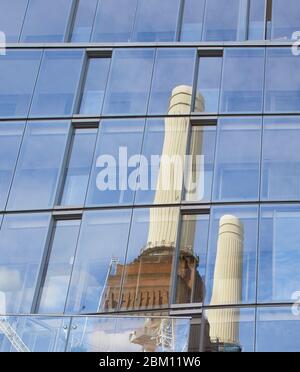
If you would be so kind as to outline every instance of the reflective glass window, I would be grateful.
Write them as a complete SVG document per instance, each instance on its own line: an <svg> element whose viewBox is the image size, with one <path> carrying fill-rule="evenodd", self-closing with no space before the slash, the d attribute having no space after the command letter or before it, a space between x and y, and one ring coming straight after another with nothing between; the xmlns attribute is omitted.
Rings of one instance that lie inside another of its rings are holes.
<svg viewBox="0 0 300 372"><path fill-rule="evenodd" d="M112 63L104 105L103 115L144 115L146 112L152 74L154 55L154 49L146 49L142 50L136 49L128 49L124 50L116 50L113 54Z"/></svg>
<svg viewBox="0 0 300 372"><path fill-rule="evenodd" d="M56 50L51 50L49 51L45 51L35 91L31 108L30 115L35 116L64 116L71 115L73 112L74 101L77 88L81 73L83 53L79 50L68 50L64 51Z"/></svg>
<svg viewBox="0 0 300 372"><path fill-rule="evenodd" d="M206 280L206 304L213 306L216 305L250 303L254 302L256 293L256 265L258 230L258 208L255 206L233 206L229 207L213 207L211 214L211 220L207 263Z"/></svg>
<svg viewBox="0 0 300 372"><path fill-rule="evenodd" d="M8 203L8 209L34 209L49 208L53 206L55 200L58 181L65 152L69 128L69 122L29 122L26 129L14 178Z"/></svg>
<svg viewBox="0 0 300 372"><path fill-rule="evenodd" d="M75 18L72 31L71 42L89 42L90 40L93 24L93 22L98 2L98 0L79 0L77 7Z"/></svg>
<svg viewBox="0 0 300 372"><path fill-rule="evenodd" d="M75 262L70 287L67 306L67 312L84 313L97 313L116 310L118 306L120 287L124 265L131 217L131 210L106 211L88 212L84 214Z"/></svg>
<svg viewBox="0 0 300 372"><path fill-rule="evenodd" d="M183 17L182 19L181 32L180 41L201 41L202 36L203 20L204 14L205 0L185 0L184 3Z"/></svg>
<svg viewBox="0 0 300 372"><path fill-rule="evenodd" d="M121 305L121 310L144 309L156 309L169 307L172 275L173 259L175 248L179 215L179 210L176 208L154 208L150 209L136 209L133 214L132 223L128 247L128 251L124 268L124 279L122 288Z"/></svg>
<svg viewBox="0 0 300 372"><path fill-rule="evenodd" d="M81 100L79 112L80 114L89 115L100 115L101 113L108 76L110 63L110 58L89 58L84 85Z"/></svg>
<svg viewBox="0 0 300 372"><path fill-rule="evenodd" d="M4 307L6 313L30 313L36 287L38 276L46 242L46 238L50 219L48 214L40 214L26 215L8 215L4 217L0 234L0 297L2 301L0 306Z"/></svg>
<svg viewBox="0 0 300 372"><path fill-rule="evenodd" d="M299 30L300 24L300 5L299 1L295 0L284 0L286 1L278 0L272 0L272 12L271 35L271 39L287 40L291 40L294 32Z"/></svg>
<svg viewBox="0 0 300 372"><path fill-rule="evenodd" d="M229 201L258 200L259 196L260 167L261 151L262 121L260 118L235 118L223 118L218 121L218 135L217 139L215 168L213 194L215 201Z"/></svg>
<svg viewBox="0 0 300 372"><path fill-rule="evenodd" d="M300 155L299 151L300 135L300 121L298 117L265 117L264 122L263 149L262 192L262 198L265 200L298 200L300 197Z"/></svg>
<svg viewBox="0 0 300 372"><path fill-rule="evenodd" d="M56 221L53 230L53 234L49 250L49 258L48 258L44 273L45 276L41 285L37 312L40 313L50 314L52 313L57 314L64 313L67 294L74 261L80 225L81 220L63 220L61 221Z"/></svg>
<svg viewBox="0 0 300 372"><path fill-rule="evenodd" d="M224 308L222 309L213 309L205 310L205 317L202 321L202 350L205 352L223 352L227 353L254 352L255 320L255 310L246 308Z"/></svg>
<svg viewBox="0 0 300 372"><path fill-rule="evenodd" d="M293 314L291 307L273 307L259 308L257 312L256 352L299 352L300 350L299 341L298 343L300 328L300 319L298 315Z"/></svg>
<svg viewBox="0 0 300 372"><path fill-rule="evenodd" d="M264 49L250 48L238 48L232 49L230 48L225 50L224 57L223 76L222 80L221 111L222 113L239 112L251 113L262 112L263 96L264 71L265 55Z"/></svg>
<svg viewBox="0 0 300 372"><path fill-rule="evenodd" d="M133 204L134 194L135 192L139 168L140 158L144 129L144 120L105 120L101 121L94 159L93 161L92 170L87 199L87 205Z"/></svg>
<svg viewBox="0 0 300 372"><path fill-rule="evenodd" d="M42 53L39 51L8 50L5 56L0 56L0 113L1 117L26 117L28 113L40 63Z"/></svg>
<svg viewBox="0 0 300 372"><path fill-rule="evenodd" d="M265 112L300 112L300 79L299 75L300 65L300 59L293 55L290 48L267 48L266 75L265 102Z"/></svg>
<svg viewBox="0 0 300 372"><path fill-rule="evenodd" d="M27 6L28 0L0 0L0 28L1 32L4 32L7 42L15 43L18 42L26 10Z"/></svg>
<svg viewBox="0 0 300 372"><path fill-rule="evenodd" d="M191 102L189 101L191 93L187 90L192 89L194 76L194 68L196 56L196 49L167 49L163 48L157 50L156 60L155 65L149 105L149 114L161 114L184 113L188 114L191 110ZM176 98L172 100L173 95L178 95L182 101L176 103ZM184 97L180 96L181 92Z"/></svg>
<svg viewBox="0 0 300 372"><path fill-rule="evenodd" d="M61 205L76 206L84 205L92 162L97 134L98 130L95 128L79 128L74 131L72 139L68 162L66 169L63 193L61 200Z"/></svg>
<svg viewBox="0 0 300 372"><path fill-rule="evenodd" d="M92 41L107 42L126 42L130 41L133 29L134 22L138 0L101 0L98 7L92 39Z"/></svg>
<svg viewBox="0 0 300 372"><path fill-rule="evenodd" d="M177 266L177 279L176 302L180 304L189 303L201 303L204 301L205 285L205 271L209 224L209 215L203 214L182 215L181 226L179 252Z"/></svg>
<svg viewBox="0 0 300 372"><path fill-rule="evenodd" d="M24 122L0 122L0 210L4 210L8 196L9 190L13 176L14 171L21 143L24 130Z"/></svg>
<svg viewBox="0 0 300 372"><path fill-rule="evenodd" d="M248 26L247 39L250 40L263 40L265 37L265 17L266 5L265 0L250 0L249 8L248 13Z"/></svg>
<svg viewBox="0 0 300 372"><path fill-rule="evenodd" d="M64 41L69 18L71 14L72 4L73 6L73 0L52 0L47 2L39 0L30 0L26 15L21 37L21 42L60 42Z"/></svg>
<svg viewBox="0 0 300 372"><path fill-rule="evenodd" d="M135 26L133 36L133 41L155 41L159 42L166 41L174 41L176 34L176 29L180 4L180 0L139 0L138 8L135 22Z"/></svg>
<svg viewBox="0 0 300 372"><path fill-rule="evenodd" d="M261 209L260 232L259 269L258 294L258 302L294 302L293 294L299 290L300 272L299 274L300 254L300 205L282 205L280 206L265 206Z"/></svg>

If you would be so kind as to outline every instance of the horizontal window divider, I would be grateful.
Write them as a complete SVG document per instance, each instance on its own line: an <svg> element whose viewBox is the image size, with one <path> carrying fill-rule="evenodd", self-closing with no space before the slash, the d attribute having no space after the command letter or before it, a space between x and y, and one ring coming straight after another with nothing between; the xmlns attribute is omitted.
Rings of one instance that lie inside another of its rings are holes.
<svg viewBox="0 0 300 372"><path fill-rule="evenodd" d="M199 48L198 49L198 56L201 57L223 57L224 47L212 48L214 47L209 48L201 47Z"/></svg>
<svg viewBox="0 0 300 372"><path fill-rule="evenodd" d="M86 49L87 56L90 58L111 58L112 56L113 50L112 48L102 49L93 49L87 48L89 49Z"/></svg>

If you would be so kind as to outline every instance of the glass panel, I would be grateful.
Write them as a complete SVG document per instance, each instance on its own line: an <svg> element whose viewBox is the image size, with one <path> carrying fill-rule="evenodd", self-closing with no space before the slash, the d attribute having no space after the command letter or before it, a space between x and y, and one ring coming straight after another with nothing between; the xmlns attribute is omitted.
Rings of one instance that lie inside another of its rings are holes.
<svg viewBox="0 0 300 372"><path fill-rule="evenodd" d="M208 240L209 215L202 214L195 214L191 215L182 216L180 239L178 267L177 270L177 279L176 302L178 304L191 303L202 303L204 300L205 286L204 287L207 246Z"/></svg>
<svg viewBox="0 0 300 372"><path fill-rule="evenodd" d="M65 51L51 50L49 51L45 51L33 99L30 115L35 116L54 116L58 117L63 116L70 116L73 112L74 100L80 76L82 65L83 52L80 50L69 50Z"/></svg>
<svg viewBox="0 0 300 372"><path fill-rule="evenodd" d="M110 58L89 58L87 73L83 90L81 99L81 103L79 113L86 115L100 115L101 113L108 76L110 63Z"/></svg>
<svg viewBox="0 0 300 372"><path fill-rule="evenodd" d="M300 319L298 315L293 314L291 307L271 307L267 308L259 308L257 314L257 325L256 348L256 352L299 352L300 350L299 340L300 324Z"/></svg>
<svg viewBox="0 0 300 372"><path fill-rule="evenodd" d="M293 55L290 48L267 48L266 75L265 104L265 112L300 112L300 98L299 81L300 59Z"/></svg>
<svg viewBox="0 0 300 372"><path fill-rule="evenodd" d="M261 214L259 269L259 274L258 297L259 302L293 302L293 294L299 290L300 272L299 274L300 252L300 205L283 205L281 206L270 206L262 207Z"/></svg>
<svg viewBox="0 0 300 372"><path fill-rule="evenodd" d="M199 60L198 75L196 96L196 100L204 101L201 105L195 103L194 111L202 111L212 113L217 113L219 108L219 100L221 80L222 68L222 57L200 57Z"/></svg>
<svg viewBox="0 0 300 372"><path fill-rule="evenodd" d="M264 68L265 54L264 49L252 48L240 48L230 49L225 49L222 85L221 108L222 113L238 112L253 113L258 113L262 112L263 96Z"/></svg>
<svg viewBox="0 0 300 372"><path fill-rule="evenodd" d="M49 259L46 265L45 273L45 277L40 289L40 296L38 309L38 313L51 314L49 313L60 314L64 312L68 289L74 261L80 225L81 220L66 220L64 221L57 221L53 230L52 242L51 243Z"/></svg>
<svg viewBox="0 0 300 372"><path fill-rule="evenodd" d="M72 33L71 42L89 42L90 40L93 24L93 22L97 6L98 0L79 0L78 4Z"/></svg>
<svg viewBox="0 0 300 372"><path fill-rule="evenodd" d="M24 122L1 122L0 125L0 210L4 210L8 196L9 190L13 176L14 171L20 147L24 130Z"/></svg>
<svg viewBox="0 0 300 372"><path fill-rule="evenodd" d="M137 115L144 115L146 112L149 93L150 88L154 57L154 49L146 49L142 50L134 49L129 49L125 50L116 50L113 54L112 63L104 105L103 115L128 115L132 114Z"/></svg>
<svg viewBox="0 0 300 372"><path fill-rule="evenodd" d="M189 146L189 154L192 160L188 160L188 181L184 183L186 188L185 193L185 201L192 201L205 202L211 200L213 175L214 171L215 142L216 140L216 126L192 126L191 133L191 138Z"/></svg>
<svg viewBox="0 0 300 372"><path fill-rule="evenodd" d="M265 0L250 0L249 9L248 31L248 35L247 39L250 40L264 40L265 36L265 13L266 7Z"/></svg>
<svg viewBox="0 0 300 372"><path fill-rule="evenodd" d="M206 279L206 304L215 305L250 303L254 302L256 290L256 267L258 224L258 208L255 206L235 206L230 207L214 207L212 210L207 266Z"/></svg>
<svg viewBox="0 0 300 372"><path fill-rule="evenodd" d="M191 110L191 102L187 99L191 97L191 92L188 90L192 90L194 75L194 69L196 53L196 49L167 49L163 48L157 50L156 62L155 63L153 80L149 105L149 114L167 114L182 113L189 114ZM180 93L189 94L188 98L183 99L182 104L180 104L171 99ZM174 107L169 103L173 103Z"/></svg>
<svg viewBox="0 0 300 372"><path fill-rule="evenodd" d="M0 57L0 117L27 117L28 112L40 63L42 52L36 51L7 50L6 55Z"/></svg>
<svg viewBox="0 0 300 372"><path fill-rule="evenodd" d="M0 30L4 33L6 37L6 41L10 43L14 43L18 42L27 6L28 0L0 0Z"/></svg>
<svg viewBox="0 0 300 372"><path fill-rule="evenodd" d="M272 10L272 18L271 39L275 39L288 40L292 39L292 35L294 32L299 30L300 24L300 4L298 0L284 0L286 1L278 0L272 0L273 5Z"/></svg>
<svg viewBox="0 0 300 372"><path fill-rule="evenodd" d="M203 19L204 14L205 0L185 0L184 3L183 18L181 28L181 34L180 41L201 41L202 37Z"/></svg>
<svg viewBox="0 0 300 372"><path fill-rule="evenodd" d="M260 165L261 153L262 122L261 118L223 118L218 121L218 136L216 150L215 175L214 182L214 201L231 201L258 200L259 196Z"/></svg>
<svg viewBox="0 0 300 372"><path fill-rule="evenodd" d="M84 205L92 162L98 129L85 129L81 128L79 129L75 129L73 136L71 149L67 166L62 199L61 201L61 205L78 206Z"/></svg>
<svg viewBox="0 0 300 372"><path fill-rule="evenodd" d="M133 204L134 195L136 187L144 129L145 124L143 120L103 120L100 127L93 164L87 199L87 205Z"/></svg>
<svg viewBox="0 0 300 372"><path fill-rule="evenodd" d="M116 211L106 211L88 212L84 214L75 262L68 296L67 309L67 313L96 313L116 310L118 306L120 287L128 239L131 217L131 210L118 210Z"/></svg>
<svg viewBox="0 0 300 372"><path fill-rule="evenodd" d="M129 42L131 37L136 10L138 0L102 0L98 8L92 39L95 42Z"/></svg>
<svg viewBox="0 0 300 372"><path fill-rule="evenodd" d="M149 42L154 41L158 42L169 41L174 41L176 34L176 28L178 17L180 2L180 0L139 0L139 4L135 23L135 27L133 35L133 41L140 41Z"/></svg>
<svg viewBox="0 0 300 372"><path fill-rule="evenodd" d="M73 0L52 0L47 2L39 0L30 0L26 15L21 37L21 42L60 42L64 41L64 38L71 11Z"/></svg>
<svg viewBox="0 0 300 372"><path fill-rule="evenodd" d="M299 200L300 196L300 155L299 151L300 135L300 122L298 117L273 117L264 119L263 152L262 192L262 198L265 200Z"/></svg>
<svg viewBox="0 0 300 372"><path fill-rule="evenodd" d="M124 280L122 288L121 306L122 310L143 309L153 309L169 307L172 275L173 257L176 243L179 212L178 208L155 208L151 209L138 209L134 211L130 235L127 258L124 267Z"/></svg>
<svg viewBox="0 0 300 372"><path fill-rule="evenodd" d="M213 309L205 311L205 318L203 322L202 341L202 346L204 352L253 352L254 348L255 322L255 309L231 308L224 308L222 309Z"/></svg>
<svg viewBox="0 0 300 372"><path fill-rule="evenodd" d="M8 203L8 209L13 210L50 208L54 205L58 180L62 164L62 160L65 152L70 123L66 122L28 122L17 166Z"/></svg>
<svg viewBox="0 0 300 372"><path fill-rule="evenodd" d="M41 262L44 251L50 218L49 214L42 214L28 215L8 215L4 217L2 227L0 233L0 307L7 313L13 314L18 313L30 313Z"/></svg>

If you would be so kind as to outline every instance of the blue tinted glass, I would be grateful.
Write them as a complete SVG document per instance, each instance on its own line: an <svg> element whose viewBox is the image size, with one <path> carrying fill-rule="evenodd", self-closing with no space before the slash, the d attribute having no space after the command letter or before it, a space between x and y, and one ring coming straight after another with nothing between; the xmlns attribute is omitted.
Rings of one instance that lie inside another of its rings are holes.
<svg viewBox="0 0 300 372"><path fill-rule="evenodd" d="M144 115L146 111L150 88L151 78L153 68L154 54L155 54L154 49L146 49L142 50L134 49L130 49L126 50L116 50L113 54L112 63L104 105L103 115L124 115L129 114L140 115Z"/></svg>
<svg viewBox="0 0 300 372"><path fill-rule="evenodd" d="M93 157L98 129L87 129L79 128L81 129L76 129L73 135L71 150L67 167L63 194L61 202L62 205L80 206L84 204Z"/></svg>
<svg viewBox="0 0 300 372"><path fill-rule="evenodd" d="M299 273L300 255L300 205L279 205L277 206L265 206L261 209L260 232L259 261L258 296L258 302L293 302L293 296L295 292L299 291L300 271Z"/></svg>
<svg viewBox="0 0 300 372"><path fill-rule="evenodd" d="M33 99L30 115L35 116L67 116L73 113L74 100L81 72L83 55L82 51L60 51L57 50L53 51L45 51Z"/></svg>
<svg viewBox="0 0 300 372"><path fill-rule="evenodd" d="M247 39L250 40L263 40L265 37L265 15L266 5L265 0L250 0L249 10Z"/></svg>
<svg viewBox="0 0 300 372"><path fill-rule="evenodd" d="M281 117L277 118L273 117L264 119L263 152L262 190L262 198L265 200L300 200L300 154L299 150L300 136L300 121L298 117Z"/></svg>
<svg viewBox="0 0 300 372"><path fill-rule="evenodd" d="M66 311L70 313L96 313L114 310L118 308L119 295L124 262L126 253L131 216L131 210L120 210L118 211L110 211L88 212L84 214L74 267L68 297L67 307Z"/></svg>
<svg viewBox="0 0 300 372"><path fill-rule="evenodd" d="M16 170L8 204L8 209L36 209L53 207L56 194L57 185L62 163L62 159L64 155L69 129L69 122L54 122L50 123L44 122L29 122L26 129Z"/></svg>
<svg viewBox="0 0 300 372"><path fill-rule="evenodd" d="M24 123L20 122L11 122L7 123L1 122L0 125L0 210L4 210L5 206L15 167L23 134L24 128Z"/></svg>
<svg viewBox="0 0 300 372"><path fill-rule="evenodd" d="M290 48L267 48L266 77L265 100L265 112L300 112L300 91L299 89L300 77L299 73L300 69L300 59L293 55Z"/></svg>
<svg viewBox="0 0 300 372"><path fill-rule="evenodd" d="M91 33L98 0L79 0L74 23L73 28L71 39L72 42L86 42L90 41Z"/></svg>
<svg viewBox="0 0 300 372"><path fill-rule="evenodd" d="M7 43L8 42L18 42L24 18L28 0L0 0L0 31L5 33Z"/></svg>
<svg viewBox="0 0 300 372"><path fill-rule="evenodd" d="M181 28L181 34L180 41L201 41L202 36L203 20L204 12L205 0L185 0L184 5L183 18Z"/></svg>
<svg viewBox="0 0 300 372"><path fill-rule="evenodd" d="M260 118L224 118L219 120L218 125L218 134L216 150L216 157L214 183L214 191L213 193L215 201L231 201L258 200L259 194L260 167L261 149L262 122Z"/></svg>
<svg viewBox="0 0 300 372"><path fill-rule="evenodd" d="M139 0L101 0L98 9L93 32L92 41L111 42L111 41L122 42L130 41L136 12L137 2Z"/></svg>
<svg viewBox="0 0 300 372"><path fill-rule="evenodd" d="M263 49L252 48L234 49L225 49L222 85L221 106L221 112L224 113L244 112L251 113L262 112L263 96L264 68L265 53Z"/></svg>
<svg viewBox="0 0 300 372"><path fill-rule="evenodd" d="M100 115L102 108L107 81L110 63L110 58L92 58L89 60L87 73L81 100L80 110L80 114L91 115Z"/></svg>
<svg viewBox="0 0 300 372"><path fill-rule="evenodd" d="M103 120L100 124L98 139L94 159L87 200L87 205L126 204L132 204L136 187L142 142L143 138L144 124L144 120Z"/></svg>
<svg viewBox="0 0 300 372"><path fill-rule="evenodd" d="M157 53L155 65L149 105L149 114L163 114L174 113L170 104L170 100L174 93L174 96L178 94L178 89L192 89L194 76L194 68L196 56L196 49L163 49L158 49ZM190 113L190 107L185 108L186 112L177 112L180 113ZM188 87L180 87L184 85Z"/></svg>
<svg viewBox="0 0 300 372"><path fill-rule="evenodd" d="M295 31L299 31L300 27L300 2L297 0L284 0L286 1L278 0L273 0L272 12L271 35L271 39L289 40L292 39L292 35Z"/></svg>
<svg viewBox="0 0 300 372"><path fill-rule="evenodd" d="M34 0L30 0L26 15L21 37L21 42L59 42L64 41L67 26L71 11L73 0L54 0L48 1Z"/></svg>
<svg viewBox="0 0 300 372"><path fill-rule="evenodd" d="M50 219L48 214L42 214L26 215L9 215L4 217L0 233L0 289L6 313L31 313L32 302L34 297L38 276L46 242L46 238Z"/></svg>
<svg viewBox="0 0 300 372"><path fill-rule="evenodd" d="M180 3L180 0L139 0L139 2L135 24L133 39L135 41L173 41L175 38Z"/></svg>
<svg viewBox="0 0 300 372"><path fill-rule="evenodd" d="M258 208L255 206L231 206L229 207L215 207L212 209L206 274L206 303L212 306L217 305L248 303L255 302L256 290L257 243L258 235Z"/></svg>
<svg viewBox="0 0 300 372"><path fill-rule="evenodd" d="M42 53L38 51L14 51L9 50L6 55L0 57L0 113L1 117L25 117L27 116L38 72L38 70Z"/></svg>

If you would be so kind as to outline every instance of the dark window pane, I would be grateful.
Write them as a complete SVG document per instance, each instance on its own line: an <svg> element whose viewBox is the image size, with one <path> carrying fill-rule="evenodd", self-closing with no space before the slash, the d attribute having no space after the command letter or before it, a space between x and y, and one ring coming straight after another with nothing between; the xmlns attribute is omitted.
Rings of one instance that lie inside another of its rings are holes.
<svg viewBox="0 0 300 372"><path fill-rule="evenodd" d="M258 200L259 193L261 147L262 123L260 118L224 118L219 120L218 125L218 135L216 151L216 160L214 184L214 201L231 201Z"/></svg>
<svg viewBox="0 0 300 372"><path fill-rule="evenodd" d="M124 262L128 239L131 215L131 210L111 211L88 212L84 214L75 262L72 276L67 305L67 312L72 313L95 313L116 310L118 306L119 295Z"/></svg>
<svg viewBox="0 0 300 372"><path fill-rule="evenodd" d="M42 53L38 51L22 51L8 50L6 55L0 57L0 113L1 117L27 117L40 63Z"/></svg>
<svg viewBox="0 0 300 372"><path fill-rule="evenodd" d="M14 43L18 42L23 22L28 1L29 0L0 0L0 31L4 33L6 37L6 41L9 42Z"/></svg>
<svg viewBox="0 0 300 372"><path fill-rule="evenodd" d="M68 20L70 16L73 0L54 0L48 1L34 0L30 0L26 15L21 37L21 42L60 42L64 41Z"/></svg>
<svg viewBox="0 0 300 372"><path fill-rule="evenodd" d="M0 233L0 293L4 294L5 309L7 313L20 313L25 314L31 312L32 303L36 288L37 280L44 251L50 216L47 214L36 214L34 215L9 215L4 217Z"/></svg>
<svg viewBox="0 0 300 372"><path fill-rule="evenodd" d="M136 49L130 49L126 50L116 50L113 54L112 63L104 105L103 115L144 115L146 112L153 68L154 53L154 49L146 49L142 50Z"/></svg>
<svg viewBox="0 0 300 372"><path fill-rule="evenodd" d="M292 39L292 35L295 31L299 31L300 27L300 2L297 0L272 0L273 5L272 10L272 16L271 39L277 39L288 40Z"/></svg>
<svg viewBox="0 0 300 372"><path fill-rule="evenodd" d="M71 39L72 42L89 42L90 40L93 24L94 17L96 10L98 0L79 0L74 23L73 28Z"/></svg>
<svg viewBox="0 0 300 372"><path fill-rule="evenodd" d="M133 204L134 195L136 187L144 128L144 120L103 120L100 124L99 132L94 159L87 200L87 205Z"/></svg>
<svg viewBox="0 0 300 372"><path fill-rule="evenodd" d="M178 95L180 91L188 89L193 86L194 70L196 55L196 49L158 49L156 59L149 106L149 114L163 114L184 113L188 114L190 111L190 102L186 102L184 106L189 106L184 108L177 107L177 110L173 109L170 103L172 96Z"/></svg>
<svg viewBox="0 0 300 372"><path fill-rule="evenodd" d="M72 51L56 51L45 51L35 91L32 105L30 115L35 116L67 116L73 113L74 100L81 72L83 55L82 51L70 50Z"/></svg>
<svg viewBox="0 0 300 372"><path fill-rule="evenodd" d="M130 41L136 12L137 2L139 0L102 0L99 4L93 32L92 41L109 42L125 42Z"/></svg>
<svg viewBox="0 0 300 372"><path fill-rule="evenodd" d="M70 155L67 167L63 194L61 202L62 205L77 206L85 205L84 204L92 162L97 134L98 129L76 129L73 136Z"/></svg>
<svg viewBox="0 0 300 372"><path fill-rule="evenodd" d="M204 14L205 0L185 0L184 3L183 18L181 28L181 34L180 41L201 41L202 37L203 19Z"/></svg>
<svg viewBox="0 0 300 372"><path fill-rule="evenodd" d="M222 85L221 108L221 113L239 112L254 113L258 113L262 112L263 96L264 69L265 53L263 49L254 48L232 49L225 49Z"/></svg>
<svg viewBox="0 0 300 372"><path fill-rule="evenodd" d="M67 138L69 130L69 122L29 122L27 126L13 183L8 203L8 209L37 209L53 207L57 186L62 164L62 159L65 153Z"/></svg>
<svg viewBox="0 0 300 372"><path fill-rule="evenodd" d="M110 63L110 58L91 58L88 63L88 68L85 82L82 95L80 109L80 114L89 115L100 115L102 108L107 81Z"/></svg>
<svg viewBox="0 0 300 372"><path fill-rule="evenodd" d="M20 122L8 122L10 123L1 122L0 125L0 210L4 210L6 203L15 167L21 143L24 130L24 123Z"/></svg>
<svg viewBox="0 0 300 372"><path fill-rule="evenodd" d="M134 34L133 35L133 41L161 41L173 41L175 38L180 2L180 0L139 0L139 3L136 17Z"/></svg>

